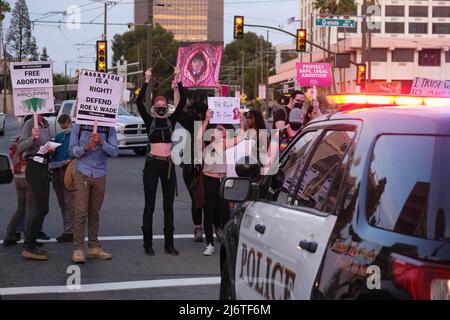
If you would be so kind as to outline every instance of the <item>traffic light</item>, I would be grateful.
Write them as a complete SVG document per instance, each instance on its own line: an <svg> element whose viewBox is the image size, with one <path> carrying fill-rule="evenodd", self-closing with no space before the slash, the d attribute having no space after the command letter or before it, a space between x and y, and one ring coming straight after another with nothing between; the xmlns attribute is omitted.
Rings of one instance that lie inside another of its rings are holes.
<svg viewBox="0 0 450 320"><path fill-rule="evenodd" d="M102 72L106 73L107 71L107 42L105 41L97 41L97 46L96 44L97 50L96 70L98 72Z"/></svg>
<svg viewBox="0 0 450 320"><path fill-rule="evenodd" d="M306 41L307 33L306 29L298 29L297 32L297 46L296 51L299 52L306 52Z"/></svg>
<svg viewBox="0 0 450 320"><path fill-rule="evenodd" d="M364 64L358 64L357 67L357 73L356 80L356 84L364 88L366 83L366 65Z"/></svg>
<svg viewBox="0 0 450 320"><path fill-rule="evenodd" d="M244 17L242 16L235 16L234 19L234 39L242 39L244 35Z"/></svg>

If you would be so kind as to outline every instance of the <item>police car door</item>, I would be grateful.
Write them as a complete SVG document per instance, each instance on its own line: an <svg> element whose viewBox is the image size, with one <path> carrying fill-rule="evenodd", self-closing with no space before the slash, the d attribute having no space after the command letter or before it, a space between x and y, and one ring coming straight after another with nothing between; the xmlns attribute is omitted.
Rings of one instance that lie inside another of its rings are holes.
<svg viewBox="0 0 450 320"><path fill-rule="evenodd" d="M324 132L317 146L310 156L296 181L296 188L288 190L286 194L280 195L277 200L279 205L275 212L273 221L267 237L267 254L271 257L273 266L270 272L272 284L270 295L273 299L310 299L313 283L321 263L324 252L336 220L336 216L325 213L323 209L331 188L338 187L340 178L335 179L341 169L341 163L352 141L354 135L352 131L332 131Z"/></svg>
<svg viewBox="0 0 450 320"><path fill-rule="evenodd" d="M256 201L250 203L245 211L240 228L238 250L236 259L235 274L235 287L237 299L271 299L270 292L271 285L269 280L272 265L271 261L271 257L267 255L267 249L266 240L274 218L274 213L277 209L277 205L266 201ZM282 189L286 190L293 186L295 191L296 183L292 183L295 179L295 174L304 163L305 155L311 145L314 138L318 137L319 133L316 131L303 134L301 138L295 143L293 147L289 147L286 151L290 154L280 161L282 169L287 177Z"/></svg>

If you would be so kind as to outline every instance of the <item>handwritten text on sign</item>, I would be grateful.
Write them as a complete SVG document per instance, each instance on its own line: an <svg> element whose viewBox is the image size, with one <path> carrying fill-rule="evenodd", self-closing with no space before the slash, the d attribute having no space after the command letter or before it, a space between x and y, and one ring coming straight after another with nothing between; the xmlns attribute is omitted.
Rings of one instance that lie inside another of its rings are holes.
<svg viewBox="0 0 450 320"><path fill-rule="evenodd" d="M213 114L211 120L211 124L240 124L240 103L239 98L231 97L208 97L208 107L212 110Z"/></svg>
<svg viewBox="0 0 450 320"><path fill-rule="evenodd" d="M411 90L411 95L419 96L432 97L450 97L450 80L436 80L416 77L413 82Z"/></svg>
<svg viewBox="0 0 450 320"><path fill-rule="evenodd" d="M299 86L331 86L332 81L331 74L331 69L330 64L326 63L308 63L299 62L297 65L297 82Z"/></svg>
<svg viewBox="0 0 450 320"><path fill-rule="evenodd" d="M115 75L92 71L82 70L80 77L78 88L77 119L77 123L92 125L96 119L99 126L115 127L118 109L122 92L123 77Z"/></svg>

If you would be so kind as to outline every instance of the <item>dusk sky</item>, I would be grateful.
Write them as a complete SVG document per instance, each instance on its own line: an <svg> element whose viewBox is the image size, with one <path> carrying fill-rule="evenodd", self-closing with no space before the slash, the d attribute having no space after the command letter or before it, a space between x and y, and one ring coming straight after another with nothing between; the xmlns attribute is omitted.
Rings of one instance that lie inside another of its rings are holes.
<svg viewBox="0 0 450 320"><path fill-rule="evenodd" d="M49 55L54 62L54 72L63 74L65 61L68 61L68 72L72 77L76 68L94 68L94 62L95 50L94 46L77 46L77 44L95 44L95 41L100 39L103 32L103 25L82 25L80 30L69 30L66 24L48 23L39 22L39 20L48 21L60 21L65 17L60 12L65 11L69 5L78 5L81 9L81 21L103 23L103 5L102 0L27 0L31 20L35 21L33 33L40 51L45 45ZM299 24L287 25L287 18L295 16L298 20L299 12L299 0L280 0L276 1L264 0L225 0L225 44L233 40L233 15L244 15L248 24L263 24L282 28L288 31L294 32ZM115 0L109 2L117 2L116 6L110 7L108 14L108 23L128 23L133 21L133 0ZM270 31L270 41L275 45L293 43L291 37L275 31ZM125 24L124 26L108 26L108 40L110 41L116 33L121 34L129 30ZM266 36L266 29L246 28L246 31L252 31ZM9 25L11 14L7 14L4 24L5 35ZM170 0L161 0L157 2L170 4ZM9 0L12 9L16 1ZM112 55L110 50L109 59Z"/></svg>

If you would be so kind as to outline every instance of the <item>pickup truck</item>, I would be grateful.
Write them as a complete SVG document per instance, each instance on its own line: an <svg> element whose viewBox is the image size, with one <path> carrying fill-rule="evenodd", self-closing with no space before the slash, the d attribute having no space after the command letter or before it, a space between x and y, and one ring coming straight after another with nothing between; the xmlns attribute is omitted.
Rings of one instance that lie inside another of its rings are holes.
<svg viewBox="0 0 450 320"><path fill-rule="evenodd" d="M144 122L140 116L135 116L130 113L121 105L119 108L116 126L118 144L119 150L133 150L138 155L144 155L146 152L147 140L147 131ZM46 118L49 123L51 136L54 140L55 137L61 130L58 124L57 120L60 115L65 114L70 115L75 122L75 100L67 100L62 102L57 114L54 116Z"/></svg>

